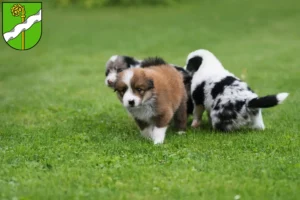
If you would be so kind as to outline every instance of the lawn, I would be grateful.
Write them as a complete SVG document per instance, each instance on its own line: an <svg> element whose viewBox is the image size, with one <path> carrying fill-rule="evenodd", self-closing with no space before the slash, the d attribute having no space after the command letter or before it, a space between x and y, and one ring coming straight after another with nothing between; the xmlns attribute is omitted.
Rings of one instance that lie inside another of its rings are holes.
<svg viewBox="0 0 300 200"><path fill-rule="evenodd" d="M40 43L31 50L24 52L13 50L1 40L0 49L0 199L203 199L300 199L300 89L300 23L299 1L246 0L204 1L188 5L167 7L121 8L110 8L94 10L67 9L55 10L45 5L43 7L43 34ZM104 85L105 63L112 54L132 55L141 58L158 55L170 62L184 66L187 53L200 48L206 48L215 53L227 68L238 76L242 76L259 95L272 94L289 91L290 95L283 105L263 111L266 130L261 132L251 131L244 131L228 134L211 131L206 119L204 126L196 130L189 128L186 135L177 135L171 128L167 133L165 144L156 146L141 137L137 127L117 99L116 94Z"/></svg>

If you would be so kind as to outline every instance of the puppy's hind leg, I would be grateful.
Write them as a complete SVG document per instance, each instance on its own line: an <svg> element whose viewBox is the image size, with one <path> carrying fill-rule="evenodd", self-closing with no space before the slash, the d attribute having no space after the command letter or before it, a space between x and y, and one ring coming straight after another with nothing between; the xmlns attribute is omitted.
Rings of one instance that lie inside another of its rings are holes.
<svg viewBox="0 0 300 200"><path fill-rule="evenodd" d="M198 105L194 104L193 117L193 121L191 126L195 128L199 127L202 121L202 116L205 110L203 105Z"/></svg>
<svg viewBox="0 0 300 200"><path fill-rule="evenodd" d="M185 101L182 101L179 107L175 113L174 116L174 124L177 130L178 130L178 134L184 134L186 130L187 120L187 105Z"/></svg>
<svg viewBox="0 0 300 200"><path fill-rule="evenodd" d="M252 116L251 117L252 121L252 125L250 125L250 128L258 130L264 130L265 128L265 126L263 121L261 109L259 109L258 113Z"/></svg>

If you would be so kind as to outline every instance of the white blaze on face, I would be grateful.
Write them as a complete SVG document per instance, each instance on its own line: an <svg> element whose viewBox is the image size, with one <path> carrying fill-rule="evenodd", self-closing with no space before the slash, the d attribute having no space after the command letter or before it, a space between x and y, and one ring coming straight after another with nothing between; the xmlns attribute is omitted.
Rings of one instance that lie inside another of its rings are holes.
<svg viewBox="0 0 300 200"><path fill-rule="evenodd" d="M134 94L130 83L133 76L133 71L131 70L126 70L123 77L123 82L127 85L127 89L123 97L123 105L126 107L134 107L140 105L141 101L140 97L139 97Z"/></svg>
<svg viewBox="0 0 300 200"><path fill-rule="evenodd" d="M105 80L105 84L108 86L112 86L108 83L111 82L113 85L116 81L117 77L117 72L115 70L111 70L107 76Z"/></svg>

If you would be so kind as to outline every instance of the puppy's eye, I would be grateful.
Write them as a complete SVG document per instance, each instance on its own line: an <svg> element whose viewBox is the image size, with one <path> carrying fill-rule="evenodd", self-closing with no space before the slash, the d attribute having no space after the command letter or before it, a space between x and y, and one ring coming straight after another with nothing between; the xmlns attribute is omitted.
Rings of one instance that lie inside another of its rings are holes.
<svg viewBox="0 0 300 200"><path fill-rule="evenodd" d="M119 73L123 71L122 69L117 69L117 73Z"/></svg>
<svg viewBox="0 0 300 200"><path fill-rule="evenodd" d="M136 88L136 91L141 94L145 93L144 92L144 90L140 88Z"/></svg>

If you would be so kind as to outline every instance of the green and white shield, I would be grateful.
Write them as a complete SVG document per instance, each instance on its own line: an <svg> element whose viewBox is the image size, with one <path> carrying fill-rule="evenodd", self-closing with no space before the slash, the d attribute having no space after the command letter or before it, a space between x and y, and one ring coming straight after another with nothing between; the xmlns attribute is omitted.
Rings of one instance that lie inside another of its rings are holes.
<svg viewBox="0 0 300 200"><path fill-rule="evenodd" d="M39 41L41 37L42 31L42 2L33 2L29 3L19 2L21 3L15 2L14 3L8 2L3 2L2 9L2 21L3 19L2 26L2 34L5 41L9 46L15 49L20 50L26 50L30 49L36 45Z"/></svg>

